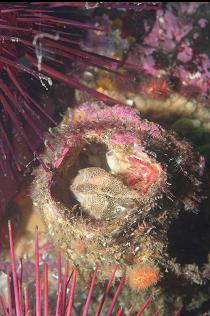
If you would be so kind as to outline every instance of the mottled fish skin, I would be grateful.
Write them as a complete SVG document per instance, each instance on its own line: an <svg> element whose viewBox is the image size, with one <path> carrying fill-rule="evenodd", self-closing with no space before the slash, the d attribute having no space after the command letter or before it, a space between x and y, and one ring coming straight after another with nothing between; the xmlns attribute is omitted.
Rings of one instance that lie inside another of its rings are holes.
<svg viewBox="0 0 210 316"><path fill-rule="evenodd" d="M131 204L135 205L135 202L139 197L138 193L133 190L129 189L122 181L103 169L95 167L90 167L79 170L78 174L75 178L70 186L70 189L74 194L77 199L85 210L96 218L104 218L116 216L118 213L123 211L123 206L126 204Z"/></svg>

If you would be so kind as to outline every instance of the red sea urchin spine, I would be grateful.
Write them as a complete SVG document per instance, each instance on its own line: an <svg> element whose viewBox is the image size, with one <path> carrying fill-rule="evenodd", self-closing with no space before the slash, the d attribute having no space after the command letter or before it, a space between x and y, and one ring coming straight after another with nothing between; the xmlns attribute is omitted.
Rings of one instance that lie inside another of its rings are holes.
<svg viewBox="0 0 210 316"><path fill-rule="evenodd" d="M44 316L48 316L48 265L49 264L45 263L44 270Z"/></svg>
<svg viewBox="0 0 210 316"><path fill-rule="evenodd" d="M0 71L1 75L0 88L1 95L0 102L0 180L6 184L0 188L0 214L4 213L8 205L9 200L13 198L22 179L21 174L34 160L38 160L44 169L48 171L48 166L44 163L39 155L39 147L42 143L53 151L51 144L46 141L44 133L51 126L56 124L51 105L42 106L32 94L33 85L28 79L40 82L47 90L52 84L52 80L64 83L75 89L82 90L96 98L110 104L116 104L115 100L83 84L78 76L74 75L68 76L65 72L67 64L72 71L72 64L97 67L119 76L128 78L132 80L131 76L120 71L120 67L141 70L141 65L135 65L124 60L119 60L88 51L80 48L81 32L89 30L106 32L107 31L93 24L81 21L81 16L77 12L84 14L84 20L87 15L92 16L93 10L99 6L114 10L119 8L130 9L157 9L158 5L127 3L123 4L103 3L46 2L42 3L36 2L28 2L10 3L3 2L0 6ZM10 194L8 192L7 186L10 186ZM60 110L56 107L56 115ZM11 181L14 186L11 188Z"/></svg>
<svg viewBox="0 0 210 316"><path fill-rule="evenodd" d="M14 243L13 239L11 223L9 221L9 233L10 251L11 255L12 273L14 285L14 289L15 301L16 312L17 316L21 316L21 311L19 298L18 283L17 275L16 270L16 260L14 250Z"/></svg>
<svg viewBox="0 0 210 316"><path fill-rule="evenodd" d="M136 315L137 316L141 316L145 310L152 300L154 296L154 293L152 293L148 298L145 303L142 307L138 312Z"/></svg>
<svg viewBox="0 0 210 316"><path fill-rule="evenodd" d="M39 261L39 254L38 237L38 228L36 229L35 238L35 247L36 265L36 316L41 316L41 283L40 278Z"/></svg>
<svg viewBox="0 0 210 316"><path fill-rule="evenodd" d="M15 308L15 316L29 316L32 310L36 310L35 314L36 316L44 314L44 316L49 316L48 301L48 264L45 262L44 275L43 309L42 306L42 298L39 262L38 228L37 230L36 228L35 237L36 277L36 293L35 306L29 306L29 291L27 287L24 291L21 284L23 268L22 264L19 278L16 271L16 262L11 222L9 222L9 233L10 247L12 271L12 280L10 279L9 272L7 276L8 280L7 284L8 298L8 307L4 295L0 296L0 301L3 311L3 316L12 316ZM66 264L64 276L60 275L58 279L58 287L57 301L55 315L65 316L72 316L74 298L76 286L77 269L75 266L70 277L71 279L71 289L67 300L67 288L69 280L68 278L69 264L67 260ZM88 315L88 311L90 307L91 299L96 280L98 266L96 266L91 282L89 291L83 312L83 316ZM105 316L111 316L115 307L125 281L125 276L122 277L108 310ZM113 271L105 290L102 300L97 309L95 316L100 316L101 314L102 308L111 288L112 283L114 279L116 271ZM136 315L140 316L150 303L154 296L153 292ZM117 310L116 315L123 315L123 308L119 307ZM12 305L12 297L13 293L15 300L15 306ZM11 287L11 281L13 281L14 287L14 293ZM130 309L129 315L131 315L132 309ZM24 296L24 303L21 301ZM60 268L58 263L58 272ZM60 281L63 277L63 282Z"/></svg>
<svg viewBox="0 0 210 316"><path fill-rule="evenodd" d="M90 302L93 291L96 281L96 276L98 268L98 266L97 264L93 275L93 277L91 283L91 284L88 295L87 299L83 312L83 316L87 316L88 315L89 305L90 307Z"/></svg>
<svg viewBox="0 0 210 316"><path fill-rule="evenodd" d="M99 316L104 303L107 296L109 292L113 281L115 276L116 270L114 270L111 276L106 288L100 304L98 308L95 316Z"/></svg>
<svg viewBox="0 0 210 316"><path fill-rule="evenodd" d="M128 69L142 69L140 66L80 49L81 31L91 30L96 31L107 31L90 23L80 22L82 17L77 15L78 10L86 10L84 15L91 15L93 11L88 9L100 6L108 8L117 8L122 6L126 9L131 9L130 3L115 6L111 3L76 3L72 2L62 3L50 3L29 2L9 3L3 2L0 6L0 71L1 75L0 86L1 95L0 100L0 180L5 182L4 186L0 187L0 214L4 213L9 201L15 194L21 180L20 173L25 171L32 161L38 160L44 169L48 171L48 167L41 159L38 148L41 143L52 150L51 144L46 141L44 133L51 126L56 124L49 103L45 109L32 94L33 85L28 89L26 82L28 78L40 81L43 86L50 86L53 79L57 82L63 82L73 88L85 91L98 99L110 104L116 104L115 100L83 84L77 76L70 77L64 73L65 64L73 63L100 68L120 76L129 77L120 72L118 68L122 66ZM63 7L68 7L68 12L72 17L75 12L75 18L60 16ZM9 195L7 186L11 188ZM13 188L10 187L13 180Z"/></svg>
<svg viewBox="0 0 210 316"><path fill-rule="evenodd" d="M86 90L89 93L110 103L114 103L114 101L93 90L80 83L78 78L70 78L63 74L64 70L64 63L71 61L89 64L94 62L96 66L103 67L106 63L106 68L112 72L112 67L118 64L105 59L103 56L96 56L86 52L80 53L79 45L81 37L77 30L102 30L89 23L85 23L77 21L76 13L73 19L60 17L57 13L59 9L53 8L53 3L40 4L33 2L5 3L4 1L0 6L0 71L1 75L0 88L0 179L4 186L0 186L0 215L4 213L10 199L13 198L21 180L19 173L24 172L25 170L32 161L37 159L47 172L48 168L39 155L38 147L43 143L53 151L51 144L46 141L44 133L50 126L56 125L51 108L42 106L36 98L30 92L26 84L28 78L46 83L50 86L53 80L64 82L74 88ZM49 74L50 78L44 74L45 73ZM33 59L33 65L29 61ZM72 4L68 2L68 7Z"/></svg>
<svg viewBox="0 0 210 316"><path fill-rule="evenodd" d="M77 271L76 267L74 267L72 279L71 291L70 292L69 300L67 312L67 316L71 316L71 314L73 306L74 297L76 285L76 279Z"/></svg>
<svg viewBox="0 0 210 316"><path fill-rule="evenodd" d="M9 271L7 274L7 280L8 296L8 300L9 312L9 316L12 316L12 303L11 288L11 282L10 284L11 277ZM27 312L27 309L26 310Z"/></svg>
<svg viewBox="0 0 210 316"><path fill-rule="evenodd" d="M47 167L39 157L35 147L31 143L23 127L23 123L27 123L32 126L39 138L44 141L41 129L33 117L34 116L41 114L41 119L45 117L48 121L48 126L56 123L46 110L33 99L24 87L23 77L28 74L38 80L52 80L41 72L35 70L21 62L21 58L27 62L31 58L36 58L35 67L42 71L46 70L52 78L63 81L75 88L86 89L76 78L72 80L62 77L62 69L55 70L55 66L59 65L64 62L52 56L59 50L59 56L65 57L65 60L75 60L75 53L79 56L80 49L76 47L79 43L78 38L78 34L63 30L64 26L73 27L76 29L88 29L99 30L101 29L88 23L84 23L73 20L60 18L56 16L56 12L51 3L44 4L42 7L37 9L37 3L20 3L16 4L2 3L0 6L0 39L1 43L0 64L0 68L3 78L0 83L1 98L0 101L2 109L6 116L22 137L31 151L47 171ZM0 131L1 130L0 140L1 142L1 160L0 167L6 175L9 164L8 162L10 156L14 159L17 170L20 171L23 169L13 148L12 141L7 130L7 125L1 117ZM52 33L59 34L59 41L66 45L55 43ZM41 60L37 60L40 46L45 56L41 56ZM102 65L104 60L98 56L98 66ZM18 97L24 98L22 104L18 105L19 102ZM88 92L94 94L95 91L87 88ZM96 92L98 99L103 96ZM56 29L51 26L56 24ZM5 168L6 160L8 165ZM71 50L73 44L75 48ZM68 55L64 54L69 51ZM109 99L110 103L113 100ZM44 60L43 66L42 59ZM45 145L50 146L50 144Z"/></svg>
<svg viewBox="0 0 210 316"><path fill-rule="evenodd" d="M111 316L115 305L117 300L119 296L123 285L124 285L125 281L125 274L121 279L120 283L115 294L112 302L108 311L107 316Z"/></svg>

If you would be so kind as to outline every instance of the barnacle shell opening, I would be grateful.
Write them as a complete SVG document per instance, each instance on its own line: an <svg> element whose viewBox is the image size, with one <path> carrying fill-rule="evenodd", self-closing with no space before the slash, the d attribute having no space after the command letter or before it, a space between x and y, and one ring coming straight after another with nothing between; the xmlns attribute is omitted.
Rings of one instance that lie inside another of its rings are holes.
<svg viewBox="0 0 210 316"><path fill-rule="evenodd" d="M60 157L55 162L56 167L58 163L66 171L63 178L59 171L52 179L53 187L52 194L60 199L60 188L62 188L63 203L70 207L74 207L75 203L72 193L84 211L89 211L89 215L95 218L104 218L109 219L122 212L123 216L127 216L126 209L138 207L145 202L147 194L153 195L157 195L161 184L165 180L165 175L159 163L156 162L144 152L139 140L130 133L126 135L119 131L117 135L115 129L111 129L107 125L106 129L93 130L89 130L82 135L75 137L76 140L71 142L71 148L68 149L70 153L64 148L65 154L65 159L61 161ZM124 135L129 139L130 143L122 143L121 139ZM69 188L71 192L67 190L66 182L65 178L69 179ZM72 161L72 146L74 154Z"/></svg>

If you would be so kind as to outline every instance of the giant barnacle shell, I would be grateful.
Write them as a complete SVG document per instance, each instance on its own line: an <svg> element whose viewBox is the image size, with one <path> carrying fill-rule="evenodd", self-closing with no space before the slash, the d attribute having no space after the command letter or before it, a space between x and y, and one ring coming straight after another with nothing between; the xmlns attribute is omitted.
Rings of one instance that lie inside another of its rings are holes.
<svg viewBox="0 0 210 316"><path fill-rule="evenodd" d="M201 180L204 167L203 158L193 150L191 146L178 138L175 133L168 132L156 124L142 120L138 114L128 107L116 106L111 108L102 103L85 104L65 115L62 123L54 131L50 141L56 150L54 154L46 152L43 158L51 170L46 174L41 167L37 169L32 192L34 203L38 208L48 228L49 234L57 247L62 248L68 257L86 270L91 269L97 262L101 269L101 278L108 278L113 268L117 267L119 273L126 273L130 287L142 289L158 281L166 268L171 269L169 256L167 252L167 232L171 221L178 216L181 210L186 212L197 210L200 198Z"/></svg>

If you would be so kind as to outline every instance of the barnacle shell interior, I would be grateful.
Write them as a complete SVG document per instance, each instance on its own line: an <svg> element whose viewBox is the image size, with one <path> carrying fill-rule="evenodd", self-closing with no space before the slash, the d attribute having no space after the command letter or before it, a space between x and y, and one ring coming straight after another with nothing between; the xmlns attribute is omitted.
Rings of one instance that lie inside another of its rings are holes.
<svg viewBox="0 0 210 316"><path fill-rule="evenodd" d="M137 113L130 108L121 106L109 107L102 103L85 104L66 114L62 123L55 129L50 141L56 149L54 155L46 151L43 158L50 168L49 173L44 173L41 167L37 169L32 190L32 196L48 228L49 234L56 246L63 249L68 257L75 262L83 266L87 270L92 268L97 261L102 267L101 272L101 278L108 278L114 266L118 267L119 273L128 272L133 268L139 271L145 266L152 267L156 272L159 261L163 262L162 253L167 262L167 232L169 221L178 216L180 209L189 210L197 206L199 199L200 181L204 168L203 159L187 144L179 140L175 134L169 133L158 125L141 119ZM179 172L174 167L175 161Z"/></svg>

